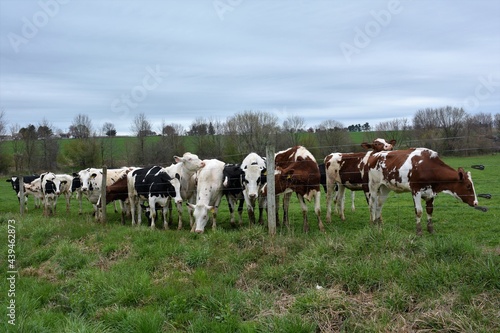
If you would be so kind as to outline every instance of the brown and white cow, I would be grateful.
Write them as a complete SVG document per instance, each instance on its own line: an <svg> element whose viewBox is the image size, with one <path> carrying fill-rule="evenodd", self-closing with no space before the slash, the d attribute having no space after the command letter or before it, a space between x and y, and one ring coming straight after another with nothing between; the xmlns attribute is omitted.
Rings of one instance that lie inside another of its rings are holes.
<svg viewBox="0 0 500 333"><path fill-rule="evenodd" d="M284 193L283 202L283 220L284 224L288 225L288 211L289 203L292 192L295 192L302 208L303 216L303 229L305 233L309 230L309 226L307 218L307 213L308 209L305 200L310 201L314 199L314 208L320 230L324 232L324 227L321 218L320 197L321 193L320 188L320 172L319 167L313 155L304 146L296 146L275 154L275 179L276 207L279 207L278 202L278 195ZM263 195L267 195L267 183L262 190ZM267 180L272 181L272 178ZM277 215L277 222L279 220Z"/></svg>
<svg viewBox="0 0 500 333"><path fill-rule="evenodd" d="M371 143L364 142L360 145L366 149L372 149L372 151L355 153L333 153L326 156L324 160L326 176L327 198L327 206L326 221L331 223L331 207L332 201L335 197L335 210L339 213L342 220L345 220L344 208L345 202L345 188L351 189L351 210L355 211L354 200L354 191L361 191L363 182L360 168L362 165L362 161L375 152L392 150L397 140L390 140L388 143L385 139L377 138ZM335 193L336 186L338 186L337 192Z"/></svg>
<svg viewBox="0 0 500 333"><path fill-rule="evenodd" d="M381 152L375 153L368 157L363 171L364 177L368 179L368 183L371 223L382 223L381 213L383 205L391 191L400 192L412 192L416 217L416 233L421 236L421 218L423 211L421 200L426 200L427 229L431 234L433 230L432 218L433 208L433 202L436 195L441 192L449 194L473 207L477 206L478 202L470 172L467 172L461 167L456 170L446 164L441 160L436 152L426 148L415 148L404 150Z"/></svg>
<svg viewBox="0 0 500 333"><path fill-rule="evenodd" d="M127 175L130 171L130 170L125 173L118 179L112 184L106 186L106 204L117 201L120 201L122 205L121 216L121 223L125 225L125 214L130 213L127 207L128 201L128 184ZM102 205L101 202L101 198L98 199L97 206L100 209Z"/></svg>

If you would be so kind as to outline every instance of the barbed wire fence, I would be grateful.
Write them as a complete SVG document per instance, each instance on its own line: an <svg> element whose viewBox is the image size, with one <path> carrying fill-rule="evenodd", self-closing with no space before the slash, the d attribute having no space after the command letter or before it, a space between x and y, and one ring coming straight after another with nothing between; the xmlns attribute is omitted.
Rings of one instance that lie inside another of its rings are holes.
<svg viewBox="0 0 500 333"><path fill-rule="evenodd" d="M500 150L500 142L493 137L478 136L476 142L489 142L488 147L482 146L458 148L451 150L438 151L438 153L445 161L449 159L453 161L453 165L461 166L468 171L471 171L477 193L486 195L479 198L481 205L487 206L489 210L496 211L500 210L500 204L498 198L500 198L500 187L498 177L490 177L490 179L484 179L480 173L485 171L473 169L471 165L479 163L486 169L489 175L500 175L500 155L496 156ZM388 207L395 208L398 213L398 219L414 219L414 216L401 213L402 212L411 212L414 208L411 196L391 192L387 204ZM332 153L337 152L346 153L351 151L354 144L346 144L338 146L331 146L319 145L306 147L308 150L316 152L332 149ZM435 203L435 210L460 209L468 209L467 205L457 206L446 203L450 201L442 201L438 198ZM369 217L368 206L364 201L363 191L356 195L356 209L366 211L365 215ZM247 154L245 153L234 153L216 157L223 161L227 159L232 160L243 160ZM396 146L396 150L399 146L408 147L422 147L421 140L411 139L400 143ZM454 141L463 140L468 137L462 136L457 136L446 138L433 138L433 142ZM321 207L323 215L326 210L326 193L322 192ZM323 157L316 156L317 164L323 163ZM290 220L303 218L301 212L298 217L290 216ZM487 162L481 162L481 156L485 156ZM159 165L166 167L171 164L159 163ZM496 214L492 214L492 218L499 216ZM137 165L137 167L144 167L147 165ZM486 158L490 156L494 158ZM160 160L164 160L163 156ZM346 198L346 202L350 199ZM276 209L280 209L279 205Z"/></svg>

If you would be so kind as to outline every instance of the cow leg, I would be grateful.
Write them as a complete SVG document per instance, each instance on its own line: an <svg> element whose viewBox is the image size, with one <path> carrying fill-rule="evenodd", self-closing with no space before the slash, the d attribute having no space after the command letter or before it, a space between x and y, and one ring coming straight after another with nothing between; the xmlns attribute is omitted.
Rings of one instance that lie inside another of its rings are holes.
<svg viewBox="0 0 500 333"><path fill-rule="evenodd" d="M355 210L355 191L353 190L351 190L351 211L354 212Z"/></svg>
<svg viewBox="0 0 500 333"><path fill-rule="evenodd" d="M169 224L167 218L167 214L169 215L171 215L171 212L168 214L170 209L169 207L169 203L171 206L171 201L169 200L163 207L162 205L162 209L164 225L163 226L165 230L168 230L169 228Z"/></svg>
<svg viewBox="0 0 500 333"><path fill-rule="evenodd" d="M255 211L254 206L255 208L256 197L249 197L247 193L245 191L244 194L244 198L247 205L247 211L249 219L249 223L250 225L255 224Z"/></svg>
<svg viewBox="0 0 500 333"><path fill-rule="evenodd" d="M83 195L81 191L79 190L77 190L77 199L79 203L79 214L81 215L83 213L82 204Z"/></svg>
<svg viewBox="0 0 500 333"><path fill-rule="evenodd" d="M381 217L382 212L382 208L390 193L390 191L387 187L383 186L381 186L379 190L378 202L377 204L376 217L375 221L379 224L381 225L383 222L382 215Z"/></svg>
<svg viewBox="0 0 500 333"><path fill-rule="evenodd" d="M129 201L131 217L132 222L132 226L134 226L136 223L135 219L136 209L136 204L137 204L133 195L129 195Z"/></svg>
<svg viewBox="0 0 500 333"><path fill-rule="evenodd" d="M116 203L116 201L113 202L114 208L114 212L117 213L118 211Z"/></svg>
<svg viewBox="0 0 500 333"><path fill-rule="evenodd" d="M176 204L178 215L178 230L182 230L182 211L183 207L182 206L182 202L177 202ZM188 210L189 212L189 208L188 206Z"/></svg>
<svg viewBox="0 0 500 333"><path fill-rule="evenodd" d="M422 236L421 217L423 213L423 212L421 200L421 196L420 192L416 192L418 193L413 194L414 205L416 220L416 232L418 236Z"/></svg>
<svg viewBox="0 0 500 333"><path fill-rule="evenodd" d="M168 224L172 225L173 223L173 213L172 202L172 198L170 197L168 197L167 202L168 216Z"/></svg>
<svg viewBox="0 0 500 333"><path fill-rule="evenodd" d="M243 222L243 216L242 218L243 208L244 200L242 199L239 200L238 209L239 221L239 225L242 226Z"/></svg>
<svg viewBox="0 0 500 333"><path fill-rule="evenodd" d="M345 213L344 215L345 207L345 186L344 186L340 184L338 186L338 190L336 194L336 201L335 199L336 205L336 211L340 216L341 220L344 221L345 219Z"/></svg>
<svg viewBox="0 0 500 333"><path fill-rule="evenodd" d="M321 219L321 193L320 191L316 191L316 192L314 195L315 199L314 208L316 216L317 216L318 224L320 231L324 232L325 231L324 226Z"/></svg>
<svg viewBox="0 0 500 333"><path fill-rule="evenodd" d="M226 199L227 198L230 215L230 222L232 226L235 226L234 209L234 199L232 195L226 195Z"/></svg>
<svg viewBox="0 0 500 333"><path fill-rule="evenodd" d="M289 229L289 218L288 213L290 201L292 193L293 192L288 192L290 193L284 193L283 198L283 222Z"/></svg>
<svg viewBox="0 0 500 333"><path fill-rule="evenodd" d="M429 198L431 199L426 200L426 204L427 222L427 229L429 233L433 233L434 232L432 218L433 208L433 204L434 198Z"/></svg>
<svg viewBox="0 0 500 333"><path fill-rule="evenodd" d="M262 197L259 197L258 201L259 209L259 216L258 223L261 225L263 225L263 213L266 202L266 198Z"/></svg>
<svg viewBox="0 0 500 333"><path fill-rule="evenodd" d="M334 196L335 188L335 183L329 179L327 179L327 183L326 206L327 211L326 212L326 221L327 223L331 223L331 211L332 211L331 207Z"/></svg>
<svg viewBox="0 0 500 333"><path fill-rule="evenodd" d="M307 233L309 230L309 226L307 216L308 210L307 205L302 195L297 194L297 197L301 206L303 217L303 232Z"/></svg>

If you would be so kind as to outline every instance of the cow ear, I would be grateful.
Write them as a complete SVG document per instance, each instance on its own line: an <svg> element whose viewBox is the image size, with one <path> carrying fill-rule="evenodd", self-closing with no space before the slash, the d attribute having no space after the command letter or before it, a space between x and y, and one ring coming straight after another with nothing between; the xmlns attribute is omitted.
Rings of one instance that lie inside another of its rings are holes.
<svg viewBox="0 0 500 333"><path fill-rule="evenodd" d="M462 181L465 179L465 170L461 167L459 167L458 170L459 180Z"/></svg>
<svg viewBox="0 0 500 333"><path fill-rule="evenodd" d="M93 179L98 175L96 173L92 173L94 174L91 174L90 178Z"/></svg>
<svg viewBox="0 0 500 333"><path fill-rule="evenodd" d="M215 207L213 206L207 206L207 209L212 213L216 212L215 211Z"/></svg>
<svg viewBox="0 0 500 333"><path fill-rule="evenodd" d="M365 142L364 141L361 145L361 147L362 147L368 150L368 149L372 149L373 147L373 145L369 143Z"/></svg>
<svg viewBox="0 0 500 333"><path fill-rule="evenodd" d="M180 182L181 177L179 173L177 173L175 174L175 178L177 178Z"/></svg>
<svg viewBox="0 0 500 333"><path fill-rule="evenodd" d="M194 210L196 206L194 204L187 202L186 201L186 205L192 209Z"/></svg>
<svg viewBox="0 0 500 333"><path fill-rule="evenodd" d="M72 175L75 177L78 177L79 176L78 173L74 172Z"/></svg>
<svg viewBox="0 0 500 333"><path fill-rule="evenodd" d="M173 157L174 157L175 162L179 163L182 162L182 158L174 155Z"/></svg>
<svg viewBox="0 0 500 333"><path fill-rule="evenodd" d="M396 146L397 141L394 139L393 139L389 141L390 144L394 146L395 144Z"/></svg>

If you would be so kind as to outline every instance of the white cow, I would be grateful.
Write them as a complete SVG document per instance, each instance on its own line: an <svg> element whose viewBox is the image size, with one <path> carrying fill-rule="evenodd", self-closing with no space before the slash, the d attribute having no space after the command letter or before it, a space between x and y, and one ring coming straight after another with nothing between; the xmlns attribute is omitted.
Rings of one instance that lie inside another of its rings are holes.
<svg viewBox="0 0 500 333"><path fill-rule="evenodd" d="M240 166L244 174L243 179L243 194L247 207L250 223L255 223L255 213L254 209L255 203L258 198L259 206L259 223L263 222L262 212L265 204L265 198L261 195L259 197L260 190L265 182L265 178L266 164L265 160L257 154L252 152L246 156Z"/></svg>
<svg viewBox="0 0 500 333"><path fill-rule="evenodd" d="M209 211L212 212L213 229L216 229L216 219L218 207L222 197L223 189L223 172L225 163L216 159L203 160L205 166L197 174L197 185L196 204L188 203L188 205L193 211L192 215L196 221L191 230L202 234L209 218Z"/></svg>
<svg viewBox="0 0 500 333"><path fill-rule="evenodd" d="M205 165L204 161L200 160L198 156L189 152L185 152L182 157L174 156L175 164L165 168L166 172L174 179L178 173L180 182L180 194L183 201L192 203L194 201L196 190L196 172L203 168ZM176 202L178 213L178 230L182 229L182 202ZM190 225L191 229L193 227L194 223L191 206L188 206Z"/></svg>

